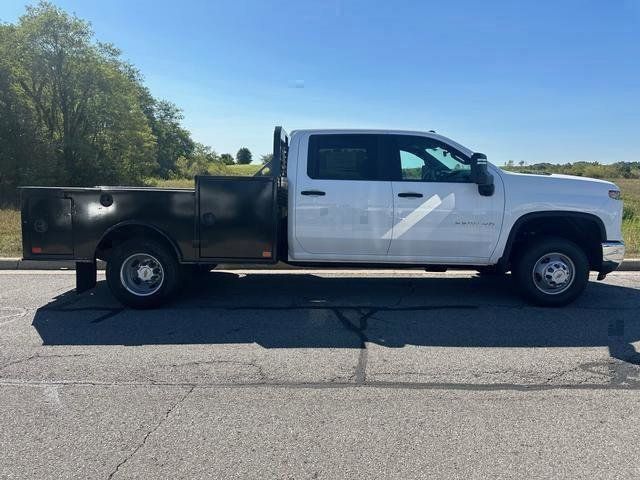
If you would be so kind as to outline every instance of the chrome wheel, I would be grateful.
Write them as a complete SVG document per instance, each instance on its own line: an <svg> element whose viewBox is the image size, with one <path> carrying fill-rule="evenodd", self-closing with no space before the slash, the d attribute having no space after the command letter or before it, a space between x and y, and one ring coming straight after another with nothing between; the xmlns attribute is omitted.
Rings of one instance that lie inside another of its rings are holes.
<svg viewBox="0 0 640 480"><path fill-rule="evenodd" d="M134 295L139 296L148 296L154 294L162 287L164 280L164 270L160 262L154 256L144 253L138 253L130 256L123 262L120 271L120 280L125 289Z"/></svg>
<svg viewBox="0 0 640 480"><path fill-rule="evenodd" d="M538 259L534 266L532 274L534 283L539 290L544 293L550 295L556 295L565 291L573 284L575 276L575 267L573 262L568 256L555 252L544 255Z"/></svg>

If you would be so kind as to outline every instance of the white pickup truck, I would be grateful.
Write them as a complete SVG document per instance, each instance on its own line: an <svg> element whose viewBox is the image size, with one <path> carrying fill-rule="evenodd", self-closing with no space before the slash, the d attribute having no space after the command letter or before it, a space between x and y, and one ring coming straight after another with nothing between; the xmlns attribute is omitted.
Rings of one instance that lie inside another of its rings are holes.
<svg viewBox="0 0 640 480"><path fill-rule="evenodd" d="M499 275L510 271L527 300L543 306L561 306L577 298L586 287L590 270L599 272L599 280L619 266L625 253L621 232L622 208L619 187L607 181L560 175L531 175L506 172L487 162L486 157L434 132L374 130L297 130L288 135L280 126L274 132L274 161L254 177L197 177L195 189L157 189L114 187L72 188L22 187L23 250L25 259L76 260L78 292L95 286L95 258L107 260L107 281L114 295L126 305L139 308L156 307L177 290L183 276L219 263L233 264L286 262L290 264L337 267L420 267L441 272L448 268L470 268Z"/></svg>

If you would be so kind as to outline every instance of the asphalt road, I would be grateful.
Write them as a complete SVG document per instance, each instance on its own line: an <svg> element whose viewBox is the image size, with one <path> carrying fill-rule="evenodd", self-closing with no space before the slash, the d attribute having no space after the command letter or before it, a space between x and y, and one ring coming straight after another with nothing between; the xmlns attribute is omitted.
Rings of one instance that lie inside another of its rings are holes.
<svg viewBox="0 0 640 480"><path fill-rule="evenodd" d="M124 310L110 297L103 280L94 291L75 295L73 273L0 271L0 478L214 478L218 479L321 478L634 478L640 470L640 272L613 273L603 282L592 282L579 302L560 310L526 307L514 293L510 278L480 278L470 272L431 274L415 271L381 272L213 272L189 285L182 296L163 309L145 312Z"/></svg>

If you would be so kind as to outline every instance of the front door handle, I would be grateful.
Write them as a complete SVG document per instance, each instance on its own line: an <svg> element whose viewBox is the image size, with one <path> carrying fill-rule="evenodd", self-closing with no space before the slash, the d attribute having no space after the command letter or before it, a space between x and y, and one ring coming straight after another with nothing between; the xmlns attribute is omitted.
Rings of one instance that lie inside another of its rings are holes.
<svg viewBox="0 0 640 480"><path fill-rule="evenodd" d="M314 190L304 190L306 191L301 191L301 195L310 196L324 196L325 194L325 192L324 191Z"/></svg>
<svg viewBox="0 0 640 480"><path fill-rule="evenodd" d="M423 194L415 192L403 192L398 194L398 197L405 198L419 198L423 197Z"/></svg>

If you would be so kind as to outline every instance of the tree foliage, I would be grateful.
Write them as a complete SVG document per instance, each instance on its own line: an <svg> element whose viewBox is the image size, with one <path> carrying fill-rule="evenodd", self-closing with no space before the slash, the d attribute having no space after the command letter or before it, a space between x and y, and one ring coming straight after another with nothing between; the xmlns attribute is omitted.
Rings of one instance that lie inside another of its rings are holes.
<svg viewBox="0 0 640 480"><path fill-rule="evenodd" d="M235 163L234 159L232 155L228 153L225 153L220 155L220 159L224 165L232 165Z"/></svg>
<svg viewBox="0 0 640 480"><path fill-rule="evenodd" d="M176 162L174 176L181 178L191 178L197 175L215 174L219 170L218 166L223 165L216 152L209 147L199 143L195 143L191 156L180 156Z"/></svg>
<svg viewBox="0 0 640 480"><path fill-rule="evenodd" d="M252 155L251 151L247 148L243 147L238 150L238 151L236 155L236 161L237 163L242 165L246 164L250 164L252 160Z"/></svg>
<svg viewBox="0 0 640 480"><path fill-rule="evenodd" d="M143 109L157 142L157 169L156 173L163 178L168 178L176 169L176 162L178 158L183 157L190 158L194 153L196 146L188 131L182 127L180 123L183 118L181 110L171 102L164 100L156 100L144 89L143 97L144 101Z"/></svg>
<svg viewBox="0 0 640 480"><path fill-rule="evenodd" d="M640 179L640 162L618 162L610 164L601 164L598 162L579 162L563 164L539 163L526 166L523 162L519 162L519 166L515 166L512 160L510 161L501 168L508 170L524 173L553 174L565 174L595 178L612 179L619 178L636 179Z"/></svg>
<svg viewBox="0 0 640 480"><path fill-rule="evenodd" d="M167 177L175 171L178 158L191 158L196 147L189 134L180 124L182 112L170 102L154 99L143 84L139 72L131 65L121 59L119 51L113 45L97 42L88 23L44 1L27 8L16 24L0 24L0 202L15 199L15 186L28 184L47 185L140 184L147 175L158 175Z"/></svg>
<svg viewBox="0 0 640 480"><path fill-rule="evenodd" d="M261 155L260 160L262 164L266 164L272 161L273 159L273 153L267 153L269 154L265 154Z"/></svg>

